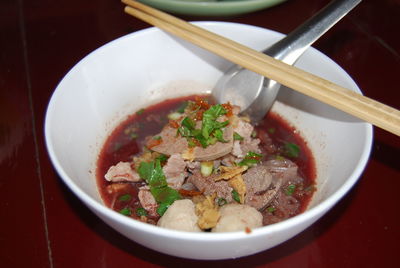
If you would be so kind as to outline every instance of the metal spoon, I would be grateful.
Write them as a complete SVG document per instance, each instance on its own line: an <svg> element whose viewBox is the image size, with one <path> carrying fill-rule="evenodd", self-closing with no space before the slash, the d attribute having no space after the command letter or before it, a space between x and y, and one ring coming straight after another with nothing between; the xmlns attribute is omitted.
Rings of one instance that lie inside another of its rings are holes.
<svg viewBox="0 0 400 268"><path fill-rule="evenodd" d="M241 106L241 112L250 116L252 122L257 122L262 119L272 106L275 100L279 90L280 84L256 73L243 68L238 65L234 65L220 78L211 93L218 103L224 103L228 102ZM262 52L272 57L280 60L288 64L294 64L307 48L357 5L362 0L337 0L331 2L325 7L285 37Z"/></svg>

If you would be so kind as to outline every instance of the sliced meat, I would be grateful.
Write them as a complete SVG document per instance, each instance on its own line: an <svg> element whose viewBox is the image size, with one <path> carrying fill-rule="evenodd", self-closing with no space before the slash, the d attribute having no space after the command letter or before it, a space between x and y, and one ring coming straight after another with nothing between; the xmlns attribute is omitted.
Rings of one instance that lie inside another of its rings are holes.
<svg viewBox="0 0 400 268"><path fill-rule="evenodd" d="M269 169L264 165L260 164L251 168L245 173L242 175L243 179L246 184L247 192L248 195L252 193L254 194L266 191L271 184L272 182L272 175L269 171Z"/></svg>
<svg viewBox="0 0 400 268"><path fill-rule="evenodd" d="M136 171L131 168L131 164L128 162L119 162L119 163L113 166L111 166L105 175L105 179L108 181L115 182L137 182L141 180L140 176L139 175Z"/></svg>
<svg viewBox="0 0 400 268"><path fill-rule="evenodd" d="M148 188L149 187L143 187L139 189L138 197L140 202L140 203L145 210L147 211L150 216L158 216L157 211L158 205L155 199Z"/></svg>
<svg viewBox="0 0 400 268"><path fill-rule="evenodd" d="M285 219L297 214L300 207L300 202L295 198L293 196L287 195L282 191L279 191L275 200L274 201L274 206L280 209L275 213L278 213L281 218Z"/></svg>
<svg viewBox="0 0 400 268"><path fill-rule="evenodd" d="M163 130L156 136L160 136L162 141L159 145L154 146L149 149L169 156L175 154L179 154L186 150L187 150L188 146L186 139L177 134L177 129L172 127L168 125L163 128Z"/></svg>
<svg viewBox="0 0 400 268"><path fill-rule="evenodd" d="M248 138L250 138L254 129L254 127L249 123L241 119L239 119L235 125L234 130L236 132L242 137L245 139Z"/></svg>
<svg viewBox="0 0 400 268"><path fill-rule="evenodd" d="M167 162L165 166L163 168L164 175L166 176L167 182L169 186L175 189L180 189L187 175L186 168L186 163L180 154L174 154L169 157Z"/></svg>
<svg viewBox="0 0 400 268"><path fill-rule="evenodd" d="M282 185L282 181L278 179L273 179L273 183L271 185L269 189L264 192L250 195L246 195L245 204L249 205L259 210L261 210L266 207L269 203L271 203L279 192L280 189Z"/></svg>
<svg viewBox="0 0 400 268"><path fill-rule="evenodd" d="M270 171L268 166L264 163L263 163L251 168L244 174L243 173L243 178L246 184L247 191L245 200L245 204L252 206L259 210L267 206L274 198L282 185L282 180L273 177Z"/></svg>
<svg viewBox="0 0 400 268"><path fill-rule="evenodd" d="M232 153L235 156L240 158L244 158L246 154L250 151L258 153L262 153L259 147L260 140L259 139L255 139L251 137L254 127L249 123L243 120L238 120L234 128L234 131L240 135L243 139L239 141L239 140L234 141L234 143Z"/></svg>
<svg viewBox="0 0 400 268"><path fill-rule="evenodd" d="M267 167L274 177L279 178L285 183L291 180L296 180L298 176L297 172L298 170L298 166L293 162L287 159L272 159L274 160L269 160L265 162L265 166Z"/></svg>
<svg viewBox="0 0 400 268"><path fill-rule="evenodd" d="M151 147L152 150L166 155L181 154L190 151L191 156L189 160L206 161L214 160L227 154L231 152L233 144L233 130L231 126L227 126L224 130L223 138L229 142L225 142L227 143L218 142L205 148L197 146L193 148L189 148L186 138L177 135L177 129L167 125L157 136L161 136L162 142L158 145Z"/></svg>
<svg viewBox="0 0 400 268"><path fill-rule="evenodd" d="M233 201L232 195L232 191L233 189L226 180L221 180L216 182L214 179L217 175L206 176L208 177L203 177L199 171L196 171L193 175L188 177L187 182L193 184L199 191L203 192L203 194L207 196L216 193L218 198L224 198L228 203Z"/></svg>

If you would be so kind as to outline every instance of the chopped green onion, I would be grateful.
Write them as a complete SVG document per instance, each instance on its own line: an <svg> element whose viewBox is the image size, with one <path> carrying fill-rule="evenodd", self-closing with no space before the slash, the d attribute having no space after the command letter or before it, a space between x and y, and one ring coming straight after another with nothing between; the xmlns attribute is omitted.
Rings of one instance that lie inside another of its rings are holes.
<svg viewBox="0 0 400 268"><path fill-rule="evenodd" d="M147 216L147 212L144 208L140 207L136 209L136 215L140 217L141 216Z"/></svg>
<svg viewBox="0 0 400 268"><path fill-rule="evenodd" d="M139 115L143 114L145 110L146 109L141 109L137 111L136 114Z"/></svg>
<svg viewBox="0 0 400 268"><path fill-rule="evenodd" d="M124 208L122 209L118 212L126 216L130 216L132 213L131 209L129 208Z"/></svg>
<svg viewBox="0 0 400 268"><path fill-rule="evenodd" d="M155 158L161 161L159 162L164 162L168 160L168 156L163 154L161 154Z"/></svg>
<svg viewBox="0 0 400 268"><path fill-rule="evenodd" d="M132 138L130 139L136 139L138 136L138 134L134 132L133 132L128 135Z"/></svg>
<svg viewBox="0 0 400 268"><path fill-rule="evenodd" d="M165 175L164 175L160 159L155 159L155 161L147 162L141 162L139 166L138 171L140 177L146 181L150 188L151 193L159 205L157 212L161 217L169 206L176 200L181 199L181 197L178 191L168 186Z"/></svg>
<svg viewBox="0 0 400 268"><path fill-rule="evenodd" d="M246 155L244 159L237 164L240 166L248 166L250 167L260 162L261 158L262 160L262 155L251 151L249 151Z"/></svg>
<svg viewBox="0 0 400 268"><path fill-rule="evenodd" d="M236 202L240 203L240 197L239 193L235 190L232 190L232 197Z"/></svg>
<svg viewBox="0 0 400 268"><path fill-rule="evenodd" d="M275 159L281 161L285 160L286 158L280 155L276 155Z"/></svg>
<svg viewBox="0 0 400 268"><path fill-rule="evenodd" d="M233 136L234 140L239 140L239 141L243 140L243 137L239 134L236 132L234 132Z"/></svg>
<svg viewBox="0 0 400 268"><path fill-rule="evenodd" d="M177 112L182 114L182 112L183 114L185 110L188 105L188 102L186 101L184 102L183 102L179 108L178 107Z"/></svg>
<svg viewBox="0 0 400 268"><path fill-rule="evenodd" d="M285 194L289 196L290 196L294 193L296 189L296 185L292 184L290 185L286 188L286 190Z"/></svg>
<svg viewBox="0 0 400 268"><path fill-rule="evenodd" d="M121 195L118 199L120 201L125 201L123 202L129 201L133 198L132 197L130 194L123 194L125 195Z"/></svg>
<svg viewBox="0 0 400 268"><path fill-rule="evenodd" d="M173 112L167 115L168 119L173 120L178 120L182 115L181 113L177 112Z"/></svg>
<svg viewBox="0 0 400 268"><path fill-rule="evenodd" d="M284 152L286 156L293 158L297 158L299 156L300 152L300 147L297 145L296 144L287 142L287 143L284 144Z"/></svg>
<svg viewBox="0 0 400 268"><path fill-rule="evenodd" d="M210 176L212 174L214 166L213 161L204 161L206 162L201 162L201 174L206 177L206 176Z"/></svg>
<svg viewBox="0 0 400 268"><path fill-rule="evenodd" d="M271 213L275 212L276 210L276 208L271 206L267 208L267 211Z"/></svg>
<svg viewBox="0 0 400 268"><path fill-rule="evenodd" d="M227 204L227 203L226 199L222 198L218 198L217 203L219 206L223 206L223 205Z"/></svg>

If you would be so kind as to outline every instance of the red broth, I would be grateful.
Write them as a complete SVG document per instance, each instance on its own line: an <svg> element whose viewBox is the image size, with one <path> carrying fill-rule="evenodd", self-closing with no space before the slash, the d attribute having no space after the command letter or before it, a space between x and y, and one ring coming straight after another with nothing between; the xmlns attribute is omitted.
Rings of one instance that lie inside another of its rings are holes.
<svg viewBox="0 0 400 268"><path fill-rule="evenodd" d="M124 208L128 207L134 210L141 207L137 195L139 187L143 186L143 183L123 183L124 189L122 193L114 194L107 190L111 182L105 180L104 176L107 172L110 166L114 165L121 161L132 161L133 156L140 154L145 144L145 137L158 134L168 122L167 114L177 110L185 102L199 96L185 97L167 100L157 104L150 106L131 115L117 127L112 132L105 142L98 158L96 175L98 188L105 205L117 211L121 212ZM271 155L269 157L284 153L287 144L296 145L294 149L295 157L289 157L291 161L295 162L298 167L298 172L304 180L292 195L300 202L300 208L296 211L296 215L304 211L309 203L315 190L315 179L316 175L315 162L312 154L305 141L297 131L290 124L277 114L270 112L255 128L258 137L261 141L261 146L263 153ZM282 220L279 210L275 211L264 211L263 215L268 216L268 220L264 220L264 225L274 223ZM142 217L132 213L130 217L148 222L155 225L159 217Z"/></svg>

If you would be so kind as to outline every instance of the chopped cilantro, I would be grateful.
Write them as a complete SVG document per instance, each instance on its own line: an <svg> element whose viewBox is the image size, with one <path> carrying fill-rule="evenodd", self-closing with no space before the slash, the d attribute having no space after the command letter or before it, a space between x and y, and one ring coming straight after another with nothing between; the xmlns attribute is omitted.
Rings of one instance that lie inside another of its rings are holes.
<svg viewBox="0 0 400 268"><path fill-rule="evenodd" d="M133 132L128 135L132 138L130 139L136 139L138 136L138 134L134 132Z"/></svg>
<svg viewBox="0 0 400 268"><path fill-rule="evenodd" d="M155 158L159 160L160 160L161 163L167 161L168 160L168 156L164 154L160 154L160 155Z"/></svg>
<svg viewBox="0 0 400 268"><path fill-rule="evenodd" d="M129 194L126 194L119 196L118 200L121 201L122 201L126 202L131 200L132 198L133 197Z"/></svg>
<svg viewBox="0 0 400 268"><path fill-rule="evenodd" d="M285 194L289 196L290 196L294 193L296 189L296 185L292 184L290 184L286 189Z"/></svg>
<svg viewBox="0 0 400 268"><path fill-rule="evenodd" d="M232 197L236 202L240 203L240 196L238 192L236 190L232 190L231 195L232 193Z"/></svg>
<svg viewBox="0 0 400 268"><path fill-rule="evenodd" d="M139 115L143 114L145 110L146 109L141 109L137 111L136 114Z"/></svg>
<svg viewBox="0 0 400 268"><path fill-rule="evenodd" d="M136 215L140 217L141 216L147 216L147 212L144 208L140 207L136 209Z"/></svg>
<svg viewBox="0 0 400 268"><path fill-rule="evenodd" d="M182 114L182 112L183 114L185 110L188 105L188 102L186 101L184 102L183 102L179 108L178 107L177 112Z"/></svg>
<svg viewBox="0 0 400 268"><path fill-rule="evenodd" d="M227 204L227 203L226 199L222 198L218 198L217 203L219 206L223 206L223 205Z"/></svg>
<svg viewBox="0 0 400 268"><path fill-rule="evenodd" d="M275 212L276 210L276 208L271 206L267 208L267 211L271 213Z"/></svg>
<svg viewBox="0 0 400 268"><path fill-rule="evenodd" d="M203 113L202 126L202 134L204 138L208 139L212 132L216 129L217 129L221 128L225 126L230 122L226 121L224 122L220 122L216 121L218 117L219 117L227 113L226 109L220 104L219 104L211 106L208 110L207 110Z"/></svg>
<svg viewBox="0 0 400 268"><path fill-rule="evenodd" d="M243 137L239 134L236 132L234 132L233 136L234 140L239 140L239 141L243 140Z"/></svg>
<svg viewBox="0 0 400 268"><path fill-rule="evenodd" d="M126 216L130 216L132 213L131 209L129 208L124 208L122 209L118 212Z"/></svg>
<svg viewBox="0 0 400 268"><path fill-rule="evenodd" d="M299 156L300 152L300 147L297 145L296 144L287 142L287 143L284 144L284 153L287 157L296 158Z"/></svg>
<svg viewBox="0 0 400 268"><path fill-rule="evenodd" d="M254 165L258 163L259 163L262 158L262 155L251 151L249 151L246 155L244 159L237 164L240 166L249 166L249 167Z"/></svg>
<svg viewBox="0 0 400 268"><path fill-rule="evenodd" d="M138 171L140 177L146 181L150 188L150 191L155 199L159 205L157 211L160 216L162 216L169 206L176 200L181 199L179 192L174 189L170 188L167 183L166 178L164 174L161 166L160 159L155 159L154 161L148 162L141 162L139 166Z"/></svg>
<svg viewBox="0 0 400 268"><path fill-rule="evenodd" d="M201 145L204 149L205 148L210 145L214 144L218 141L223 142L227 142L223 137L223 128L229 124L229 120L222 122L217 121L218 117L227 113L226 109L221 105L215 105L206 110L203 114L202 125L201 129L196 129L196 122L188 116L182 120L181 125L178 129L178 133L180 133L182 137L186 138L190 147L193 147L197 145ZM197 140L198 142L197 144L193 139Z"/></svg>

